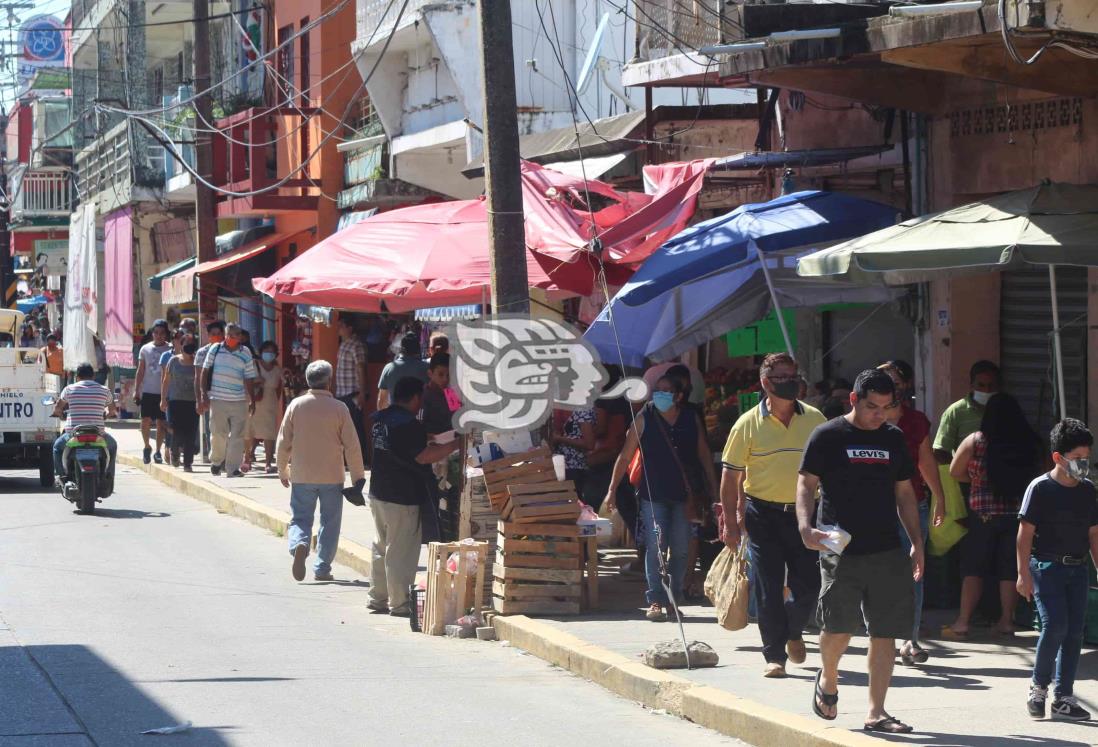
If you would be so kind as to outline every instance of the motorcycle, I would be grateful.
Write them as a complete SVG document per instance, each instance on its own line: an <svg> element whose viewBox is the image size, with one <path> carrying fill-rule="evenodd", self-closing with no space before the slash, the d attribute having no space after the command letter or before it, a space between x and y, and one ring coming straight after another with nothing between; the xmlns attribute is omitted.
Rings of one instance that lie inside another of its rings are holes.
<svg viewBox="0 0 1098 747"><path fill-rule="evenodd" d="M74 428L65 444L62 456L65 474L61 487L63 497L75 504L78 514L94 514L96 503L113 494L113 479L109 478L110 454L104 435L104 429L94 425L82 425ZM49 398L44 398L43 405L54 404Z"/></svg>

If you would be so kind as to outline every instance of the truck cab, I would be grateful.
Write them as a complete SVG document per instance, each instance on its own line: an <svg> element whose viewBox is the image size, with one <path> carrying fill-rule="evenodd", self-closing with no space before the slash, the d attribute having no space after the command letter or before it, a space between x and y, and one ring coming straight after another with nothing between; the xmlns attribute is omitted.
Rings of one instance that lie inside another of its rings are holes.
<svg viewBox="0 0 1098 747"><path fill-rule="evenodd" d="M0 469L38 469L41 487L50 487L53 483L52 444L58 435L60 423L52 414L53 406L44 403L59 396L61 387L60 377L46 373L39 349L18 347L24 316L21 312L11 309L0 309Z"/></svg>

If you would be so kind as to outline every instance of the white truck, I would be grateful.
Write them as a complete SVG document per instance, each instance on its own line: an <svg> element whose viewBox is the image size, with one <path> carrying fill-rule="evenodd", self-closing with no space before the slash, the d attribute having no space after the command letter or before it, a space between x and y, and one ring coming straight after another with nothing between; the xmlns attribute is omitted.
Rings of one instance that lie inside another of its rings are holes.
<svg viewBox="0 0 1098 747"><path fill-rule="evenodd" d="M18 347L24 315L16 310L0 308L0 469L39 469L40 486L47 487L53 486L52 444L59 434L60 421L52 416L53 407L43 403L57 397L60 391L60 377L46 373L39 349Z"/></svg>

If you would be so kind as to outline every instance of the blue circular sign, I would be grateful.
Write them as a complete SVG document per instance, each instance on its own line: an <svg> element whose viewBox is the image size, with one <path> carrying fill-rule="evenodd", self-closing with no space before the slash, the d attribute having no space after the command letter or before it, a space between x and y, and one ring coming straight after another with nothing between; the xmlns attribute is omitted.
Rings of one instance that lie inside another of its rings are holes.
<svg viewBox="0 0 1098 747"><path fill-rule="evenodd" d="M65 58L65 49L62 23L56 17L49 15L41 15L30 19L23 25L21 31L24 63L40 64L63 63Z"/></svg>

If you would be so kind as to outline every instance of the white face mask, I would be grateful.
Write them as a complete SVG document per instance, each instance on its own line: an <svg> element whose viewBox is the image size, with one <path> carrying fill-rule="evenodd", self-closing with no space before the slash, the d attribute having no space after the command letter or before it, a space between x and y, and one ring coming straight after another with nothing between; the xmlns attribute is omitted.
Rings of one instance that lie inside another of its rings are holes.
<svg viewBox="0 0 1098 747"><path fill-rule="evenodd" d="M972 397L975 403L982 405L986 405L994 394L995 393L988 392L972 391Z"/></svg>

